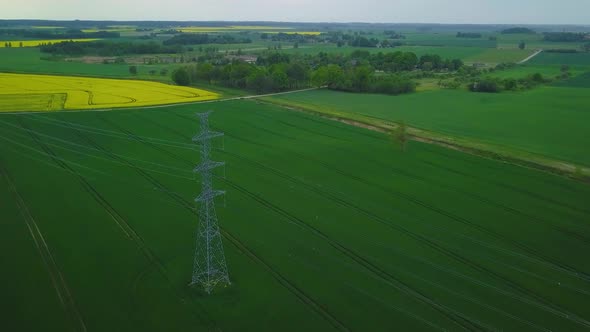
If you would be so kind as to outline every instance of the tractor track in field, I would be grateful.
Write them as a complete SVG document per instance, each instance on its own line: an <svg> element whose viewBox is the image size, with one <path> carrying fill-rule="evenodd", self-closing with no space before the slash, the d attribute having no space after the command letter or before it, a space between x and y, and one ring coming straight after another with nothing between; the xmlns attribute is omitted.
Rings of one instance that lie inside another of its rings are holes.
<svg viewBox="0 0 590 332"><path fill-rule="evenodd" d="M451 185L445 184L432 179L427 179L411 173L399 168L376 161L372 161L374 163L392 170L397 174L413 180L419 182L430 185L433 184L439 187L455 193L458 193L462 195L505 211L516 216L521 216L534 221L545 224L549 228L561 233L565 235L578 240L586 244L590 244L590 238L573 230L555 225L552 221L536 216L516 208L492 200L477 194L465 191ZM431 166L435 167L432 163Z"/></svg>
<svg viewBox="0 0 590 332"><path fill-rule="evenodd" d="M376 160L367 160L375 164L395 171L396 173L419 182L430 184L433 183L440 187L453 192L462 194L475 200L501 209L514 215L523 216L529 219L546 224L550 228L563 234L578 240L586 244L590 244L590 238L575 231L565 228L560 227L549 221L527 213L518 209L491 200L482 196L473 193L469 193L452 186L444 184L434 180L430 179L427 180L424 178L411 173ZM255 125L249 124L257 129L280 137L284 137L296 140L297 138L292 137L271 131L265 128L256 127ZM297 118L311 120L312 122L323 123L321 121L315 120L302 116L298 113L293 113ZM423 161L430 166L436 167L436 165ZM267 116L262 116L265 118L270 119L275 122L275 120ZM364 136L372 137L377 139L379 138L373 136L364 134ZM328 125L331 127L338 127L333 125Z"/></svg>
<svg viewBox="0 0 590 332"><path fill-rule="evenodd" d="M126 133L129 135L133 135L132 133ZM140 138L139 137L135 137L136 140ZM184 134L183 137L184 139ZM236 138L239 139L241 138ZM152 145L154 144L149 144ZM161 125L160 127L162 127ZM181 133L180 135L182 135ZM131 137L133 136L129 136ZM255 144L257 144L256 142ZM238 189L237 187L236 189Z"/></svg>
<svg viewBox="0 0 590 332"><path fill-rule="evenodd" d="M163 275L166 280L172 285L171 281L166 274L166 268L159 258L147 247L143 239L123 217L119 213L85 178L72 168L65 162L58 158L54 151L41 141L39 137L24 122L20 116L18 119L19 124L26 130L33 139L51 158L58 166L72 174L75 174L83 189L91 195L94 199L109 215L115 222L125 235L128 238L133 241L142 253ZM208 324L212 324L209 318Z"/></svg>
<svg viewBox="0 0 590 332"><path fill-rule="evenodd" d="M227 239L241 252L242 252L255 262L262 266L265 270L271 274L275 280L311 309L329 322L333 326L337 329L343 331L349 331L350 329L328 311L324 306L317 302L279 272L267 263L252 250L246 246L228 231L224 227L220 227L222 235ZM144 178L164 191L172 199L196 216L198 216L192 204L177 194L173 193L165 186L157 180L130 162L125 160L129 166L136 169ZM142 139L131 132L115 124L111 121L101 117L101 119L114 128L119 130L135 140L150 147L162 152L169 152ZM191 162L172 153L177 159L182 160L192 166Z"/></svg>
<svg viewBox="0 0 590 332"><path fill-rule="evenodd" d="M540 155L536 155L543 159L525 157L521 157L514 152L495 152L492 146L479 147L463 143L456 143L453 137L444 137L439 135L439 138L434 138L430 135L424 135L427 131L413 126L412 131L408 136L411 140L431 145L435 145L469 154L483 158L497 161L556 175L578 181L586 184L590 183L590 177L587 176L577 177L574 172L576 165L566 161L553 159ZM367 118L378 120L384 124L371 124L366 121L353 119L325 113L306 106L294 106L273 100L273 101L266 100L261 103L274 105L291 111L312 114L327 119L374 131L385 133L391 132L391 128L398 125L394 122L390 121L366 114L359 113L357 114ZM388 125L388 128L382 125Z"/></svg>
<svg viewBox="0 0 590 332"><path fill-rule="evenodd" d="M574 274L583 276L586 280L590 280L590 275L585 272L578 271L574 268L568 265L548 257L525 245L521 244L517 241L513 240L483 226L474 223L464 218L455 215L442 209L430 205L409 195L393 190L382 185L365 180L355 175L343 171L329 164L311 157L292 151L291 154L305 160L321 165L330 170L368 186L377 188L392 195L406 200L458 222L470 226L490 235L498 240L508 243L541 260ZM235 139L255 145L270 149L274 149L274 147L267 144L256 142L246 138L236 136L230 133L225 132L225 136L231 137ZM183 119L189 119L187 116L173 112L173 114ZM212 129L219 130L221 129L211 126Z"/></svg>
<svg viewBox="0 0 590 332"><path fill-rule="evenodd" d="M496 279L500 279L503 283L507 283L511 288L547 304L548 302L527 290L522 288L501 276L455 253L444 248L430 240L418 234L399 226L395 226L388 221L364 209L337 197L330 193L315 187L279 171L236 154L225 151L223 152L236 158L252 164L258 168L276 175L296 184L304 186L309 190L329 199L341 205L352 209L368 217L373 220L385 225L420 242L433 249L481 272L492 274ZM336 242L328 237L317 229L269 202L235 184L222 179L227 184L242 192L278 213L285 216L292 221L309 229L316 234L321 233L326 241L327 239L333 247ZM187 139L186 135L174 129L152 121L150 118L145 120L156 125L160 128L171 132L183 139ZM359 259L366 260L358 255L351 257L349 253L340 250L340 251L359 264ZM369 269L366 265L360 264L373 273L375 273L374 267ZM382 279L382 275L376 274ZM340 249L337 245L335 249ZM401 282L399 279L395 281Z"/></svg>
<svg viewBox="0 0 590 332"><path fill-rule="evenodd" d="M389 194L421 206L436 213L455 221L472 227L481 231L503 242L508 243L540 259L553 265L569 271L575 274L581 275L590 280L590 276L587 273L578 271L574 268L548 257L525 245L506 237L501 234L480 225L474 223L464 218L439 208L430 205L409 195L393 190L382 185L365 180L355 175L350 174L322 161L304 155L296 152L291 151L290 154L305 160L321 165L330 170L368 186L377 188ZM238 137L226 132L226 136L252 144L272 149L273 147L269 145L260 143L244 138Z"/></svg>
<svg viewBox="0 0 590 332"><path fill-rule="evenodd" d="M561 269L570 273L583 276L585 280L588 280L588 275L582 272L580 272L572 268L571 269L567 269L563 267L563 266L542 258L543 257L533 253L531 254L536 257L540 260L544 261L551 265L556 266ZM226 132L226 136L235 138L236 139L248 142L249 143L257 145L264 147L271 148L270 146L251 141L247 139L240 138L227 133ZM317 162L313 159L307 158L305 156L301 156L305 159L309 159L310 161ZM324 163L327 168L331 169L331 166ZM516 246L521 249L522 246ZM348 175L345 173L343 173L344 176ZM296 155L298 154L296 153L292 153ZM318 163L322 164L322 162ZM365 183L368 185L370 184Z"/></svg>
<svg viewBox="0 0 590 332"><path fill-rule="evenodd" d="M226 151L221 152L228 155L246 162L253 164L258 167L262 168L268 172L271 172L284 178L295 183L303 186L317 193L324 195L329 195L333 196L332 200L337 202L341 199L339 197L335 196L328 191L322 190L310 185L309 184L298 179L285 174L279 171L257 162L246 158L240 155ZM497 204L498 207L502 207L503 205L491 201L487 201L484 197L482 200L490 204L495 205ZM519 214L522 212L518 210L514 210L514 214ZM360 212L366 215L367 211L361 209ZM506 207L507 209L511 209L510 207ZM563 230L563 232L567 232L567 230ZM373 212L368 212L370 215ZM523 215L528 216L528 215L523 213ZM412 217L407 215L405 216Z"/></svg>
<svg viewBox="0 0 590 332"><path fill-rule="evenodd" d="M553 204L563 206L578 211L582 211L586 213L590 213L590 210L580 209L574 206L569 205L565 203L552 200L529 191L524 190L511 186L502 185L502 183L489 181L471 176L469 176L480 181L490 183L527 194L538 199L547 201ZM304 114L311 114L306 112L290 112L292 116L314 122L323 124L330 127L341 129L342 128L330 123L330 122L337 123L344 123L349 126L365 128L355 123L350 123L341 121L337 121L332 117L320 114L321 113L310 113L314 116L329 120L330 121L325 123L321 121L304 116ZM378 137L369 133L358 132L359 135L383 141L387 141L387 138L383 137ZM576 193L581 193L581 192L562 184L554 184L557 186L564 189L572 191ZM263 104L269 104L292 110L291 108L278 104L266 102L260 102ZM448 156L438 151L429 149L429 152L444 156L444 157L448 158ZM373 125L369 130L373 132L377 131L385 134L385 130L377 130L373 129ZM388 121L378 117L368 116L381 121ZM470 161L463 158L465 162L472 162ZM492 168L497 170L497 167L491 167ZM497 161L499 160L491 159ZM489 165L485 167L490 167Z"/></svg>
<svg viewBox="0 0 590 332"><path fill-rule="evenodd" d="M249 197L265 207L295 223L306 228L326 241L333 247L386 282L388 284L428 305L459 326L467 330L474 331L487 330L485 328L458 313L439 304L425 295L415 290L403 282L387 272L378 267L346 247L333 240L324 233L300 219L292 215L286 211L231 181L221 178L223 182ZM157 124L160 128L165 129L179 135L184 139L186 139L185 135L173 129L163 125ZM141 142L145 142L135 135L134 135ZM145 117L134 115L145 120ZM155 121L147 120L155 124ZM223 232L226 232L222 226ZM180 116L184 119L186 117Z"/></svg>
<svg viewBox="0 0 590 332"><path fill-rule="evenodd" d="M302 290L267 263L260 257L246 246L235 236L224 228L221 226L221 232L225 239L229 240L238 250L260 265L271 274L274 279L300 300L314 311L330 322L336 329L344 331L350 331L350 329L340 320L330 314L327 308L311 298Z"/></svg>
<svg viewBox="0 0 590 332"><path fill-rule="evenodd" d="M194 168L194 162L186 159L159 146L150 142L145 141L144 139L136 135L130 131L124 128L103 116L96 116L108 125L116 129L126 135L130 138L136 141L148 146L173 158L184 163L192 164Z"/></svg>
<svg viewBox="0 0 590 332"><path fill-rule="evenodd" d="M306 128L294 125L284 121L275 119L271 117L264 114L255 114L258 116L268 119L281 124L285 126L293 128L316 135L329 138L334 139L339 141L350 142L350 140L345 139L330 135L313 130Z"/></svg>
<svg viewBox="0 0 590 332"><path fill-rule="evenodd" d="M83 318L67 283L48 246L45 239L38 226L35 220L27 206L24 199L18 191L8 171L0 160L0 175L5 178L9 188L15 198L19 212L23 218L34 242L37 250L48 272L50 279L64 310L69 318L69 320L72 325L73 330L86 332L87 329Z"/></svg>
<svg viewBox="0 0 590 332"><path fill-rule="evenodd" d="M535 198L549 202L555 205L563 206L574 210L586 213L590 213L590 210L581 209L563 202L559 202L523 189L518 188L513 186L509 186L499 182L494 182L481 179L473 176L468 176L480 181L491 183L512 190L523 193ZM332 124L323 122L303 116L304 112L291 112L291 115L301 119L323 124L330 127L341 129L342 128ZM386 138L381 138L365 133L359 132L358 134L363 136L385 141L388 139ZM435 167L449 170L451 169L446 168L421 160L425 163ZM448 156L438 151L432 150L428 151L434 153L441 155L446 158L450 158ZM314 114L315 115L330 120L330 122L337 122L332 118ZM563 189L572 190L572 188L564 185L556 185ZM375 117L374 118L383 121L387 121L383 119ZM493 169L498 169L497 167L493 167ZM577 193L581 191L573 191ZM275 104L269 103L273 106ZM465 175L463 172L461 175ZM271 119L270 117L265 117Z"/></svg>
<svg viewBox="0 0 590 332"><path fill-rule="evenodd" d="M446 170L453 173L472 178L477 180L482 181L502 187L534 198L542 201L581 213L586 214L590 214L590 210L585 209L574 206L567 203L555 200L538 194L531 191L514 186L503 182L487 180L482 180L472 175L444 166L433 163L429 161L422 160L423 163L430 165L437 168ZM446 158L450 158L448 156L439 154Z"/></svg>
<svg viewBox="0 0 590 332"><path fill-rule="evenodd" d="M70 127L79 138L97 150L101 151L112 159L124 164L132 168L141 176L153 185L171 195L178 196L176 193L169 192L169 190L151 175L127 160L114 154L97 143L92 139L78 130L74 127L70 125ZM143 240L138 234L134 232L136 235L139 242L134 240L140 250L144 251L144 255L146 255L151 266L155 266L168 283L171 288L175 289L174 285L171 279L169 278L167 269L161 259L154 254L147 246ZM198 305L198 310L205 314L198 317L201 321L205 320L209 327L216 325L217 323L209 317L209 315L203 306L191 301L194 305ZM180 291L176 289L176 297L184 303L186 299ZM63 118L62 121L67 122Z"/></svg>
<svg viewBox="0 0 590 332"><path fill-rule="evenodd" d="M354 251L334 240L325 233L301 219L297 217L241 186L228 180L220 178L222 182L247 196L261 205L292 222L303 227L325 241L334 248L390 285L402 292L413 297L422 302L428 305L459 326L468 330L486 330L474 322L461 314L438 303L426 295L414 289L407 284L368 260L358 254Z"/></svg>
<svg viewBox="0 0 590 332"><path fill-rule="evenodd" d="M315 114L309 115L303 112L292 112L290 111L286 113L290 114L289 115L297 118L329 127L334 128L341 130L343 129L342 125L350 127L350 124L339 122L332 119L323 117L319 114ZM388 138L380 137L369 133L372 132L364 132L358 131L354 133L356 134L372 138L378 140L386 141ZM277 106L277 105L270 103L262 101L256 101L259 103L269 105ZM319 120L312 117L318 117L329 120L324 122ZM255 113L256 115L260 115L259 113Z"/></svg>
<svg viewBox="0 0 590 332"><path fill-rule="evenodd" d="M480 272L490 275L495 279L500 281L512 289L523 295L533 299L541 304L531 304L537 307L563 317L569 316L576 317L574 314L561 312L566 310L556 305L523 286L469 259L462 256L419 234L400 226L396 226L385 219L365 209L336 196L331 193L313 186L280 171L230 152L222 151L225 153L252 164L256 167L265 171L276 175L291 182L302 186L319 195L358 212L381 224L385 225L422 243L434 250L447 256ZM325 240L336 242L316 228L263 199L259 196L248 191L242 187L241 190L237 184L233 184L227 180L221 179L224 182L262 203L260 200L264 201L263 205L268 206L272 206L280 211L273 209L274 211L286 216L294 222L303 226L315 233L321 233L326 237ZM171 132L183 139L187 139L186 135L174 129L160 124L156 124L161 128ZM584 325L584 319L580 319Z"/></svg>
<svg viewBox="0 0 590 332"><path fill-rule="evenodd" d="M293 140L298 140L298 138L290 136L280 133L275 132L266 128L262 127L249 123L248 124L249 126L257 130L257 131L264 132L277 137Z"/></svg>

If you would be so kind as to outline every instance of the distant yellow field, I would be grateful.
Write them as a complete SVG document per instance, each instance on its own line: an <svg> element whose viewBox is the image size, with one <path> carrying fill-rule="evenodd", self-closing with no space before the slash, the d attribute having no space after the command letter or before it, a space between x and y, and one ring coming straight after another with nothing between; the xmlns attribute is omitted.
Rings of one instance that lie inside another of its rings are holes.
<svg viewBox="0 0 590 332"><path fill-rule="evenodd" d="M125 80L62 76L15 74L0 73L0 111L49 111L83 109L94 109L145 106L212 100L219 98L218 94L208 91L199 89L169 85L161 83L135 80Z"/></svg>
<svg viewBox="0 0 590 332"><path fill-rule="evenodd" d="M137 28L129 27L107 27L109 28L104 28L102 29L96 28L82 29L81 31L84 33L93 33L101 31L112 32L135 32Z"/></svg>
<svg viewBox="0 0 590 332"><path fill-rule="evenodd" d="M32 26L33 29L61 29L65 27L59 26Z"/></svg>
<svg viewBox="0 0 590 332"><path fill-rule="evenodd" d="M42 44L57 43L65 41L84 42L94 41L99 39L92 39L89 38L85 39L64 39L42 40L30 40L18 41L20 40L14 41L15 40L9 41L0 41L0 48L3 48L7 46L6 43L11 43L13 48L21 47L20 43L22 43L22 47L36 47Z"/></svg>
<svg viewBox="0 0 590 332"><path fill-rule="evenodd" d="M280 31L281 32L273 31L264 31L264 33L273 34L283 33L288 34L310 35L320 35L321 33L322 32L314 31L290 31L286 32Z"/></svg>

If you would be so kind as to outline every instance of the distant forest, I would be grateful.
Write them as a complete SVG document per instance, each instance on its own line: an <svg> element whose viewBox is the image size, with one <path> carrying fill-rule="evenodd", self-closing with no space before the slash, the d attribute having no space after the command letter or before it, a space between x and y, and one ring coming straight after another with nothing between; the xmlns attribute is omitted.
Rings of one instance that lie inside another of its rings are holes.
<svg viewBox="0 0 590 332"><path fill-rule="evenodd" d="M581 42L586 40L590 40L590 34L583 33L561 32L544 32L544 41L561 42Z"/></svg>
<svg viewBox="0 0 590 332"><path fill-rule="evenodd" d="M253 41L249 38L238 38L232 35L226 34L215 35L203 34L195 34L181 33L183 34L178 34L171 38L163 42L164 45L190 45L213 44L235 44L250 43Z"/></svg>
<svg viewBox="0 0 590 332"><path fill-rule="evenodd" d="M456 36L456 37L461 38L482 38L482 34L480 33L472 33L458 32Z"/></svg>
<svg viewBox="0 0 590 332"><path fill-rule="evenodd" d="M63 41L63 42L41 45L40 51L54 55L62 55L75 56L88 55L111 56L119 56L131 54L176 54L184 51L183 47L176 45L169 46L163 45L153 42L143 43L121 42L100 41L86 42Z"/></svg>
<svg viewBox="0 0 590 332"><path fill-rule="evenodd" d="M537 33L533 30L525 27L515 27L513 28L505 29L500 32L503 34L535 34Z"/></svg>
<svg viewBox="0 0 590 332"><path fill-rule="evenodd" d="M68 39L91 38L120 38L120 33L116 32L99 31L95 32L83 32L80 30L68 30L63 32L57 31L36 30L24 29L0 29L0 37L18 37L34 39Z"/></svg>

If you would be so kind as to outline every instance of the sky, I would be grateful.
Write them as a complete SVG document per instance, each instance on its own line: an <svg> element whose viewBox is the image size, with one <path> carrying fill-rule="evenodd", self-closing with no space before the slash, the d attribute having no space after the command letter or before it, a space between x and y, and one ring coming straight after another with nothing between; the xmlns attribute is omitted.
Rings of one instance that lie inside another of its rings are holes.
<svg viewBox="0 0 590 332"><path fill-rule="evenodd" d="M28 0L2 0L0 19L45 19L68 20L74 19L89 20L167 20L190 21L274 21L299 22L372 22L395 23L453 23L486 24L573 24L590 25L590 0L409 0L222 0Z"/></svg>

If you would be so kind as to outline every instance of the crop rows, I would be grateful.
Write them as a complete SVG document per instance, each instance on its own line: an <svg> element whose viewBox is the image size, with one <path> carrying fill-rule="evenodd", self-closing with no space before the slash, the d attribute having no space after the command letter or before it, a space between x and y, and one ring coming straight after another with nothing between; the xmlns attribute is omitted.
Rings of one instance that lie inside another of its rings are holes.
<svg viewBox="0 0 590 332"><path fill-rule="evenodd" d="M589 193L587 187L559 178L421 144L411 144L406 154L396 149L386 136L297 113L289 113L247 101L219 103L222 111L214 113L212 127L226 133L225 149L215 149L216 159L228 161L227 178L217 176L216 183L228 192L228 207L219 211L232 285L209 298L188 287L196 214L191 198L199 189L190 172L199 154L189 140L198 126L190 112L198 107L183 106L152 110L44 115L4 115L0 120L3 131L0 148L8 157L6 166L51 248L67 279L81 269L65 248L76 241L58 229L76 226L58 211L51 212L38 195L51 198L51 185L35 194L26 183L52 181L52 173L88 208L88 229L116 226L118 232L95 232L121 251L121 257L129 266L106 263L131 288L115 296L130 299L124 310L148 314L152 308L140 299L165 297L171 311L165 311L160 318L173 317L177 325L194 323L209 329L261 328L250 320L254 312L274 312L257 318L267 329L298 330L297 322L312 330L389 330L396 327L413 330L553 330L563 327L580 331L588 328L589 311L580 305L590 295L589 265L571 252L588 250L589 226L583 197ZM102 306L110 290L120 286L101 283L99 278L92 283L69 285L88 328L101 326L89 308ZM51 165L43 178L29 172L34 165ZM100 260L101 254L82 244L79 253ZM117 308L102 314L133 327L133 322L116 317ZM540 246L547 239L562 244L558 247ZM101 292L91 304L87 292ZM526 239L521 232L533 229ZM488 211L480 216L473 211ZM155 318L153 327L162 322Z"/></svg>

